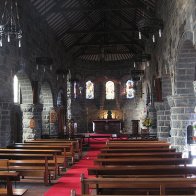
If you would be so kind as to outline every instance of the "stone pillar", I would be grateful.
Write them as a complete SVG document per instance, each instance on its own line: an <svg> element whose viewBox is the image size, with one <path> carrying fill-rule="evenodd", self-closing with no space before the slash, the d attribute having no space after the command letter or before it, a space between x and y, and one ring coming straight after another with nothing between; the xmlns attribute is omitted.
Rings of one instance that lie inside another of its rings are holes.
<svg viewBox="0 0 196 196"><path fill-rule="evenodd" d="M21 104L21 109L23 113L23 141L27 139L29 139L40 138L42 133L42 115L43 105L41 104ZM35 123L35 129L30 128L30 122L33 117L34 117Z"/></svg>
<svg viewBox="0 0 196 196"><path fill-rule="evenodd" d="M70 70L67 75L67 119L71 119L72 118L71 105L72 94L71 83L71 75Z"/></svg>
<svg viewBox="0 0 196 196"><path fill-rule="evenodd" d="M161 140L166 140L170 135L170 108L168 104L169 103L163 102L154 102L157 113L157 137Z"/></svg>
<svg viewBox="0 0 196 196"><path fill-rule="evenodd" d="M171 116L171 125L170 123L171 129L171 139L170 141L173 147L177 149L177 151L181 151L182 152L186 144L187 130L187 126L192 124L196 116L194 113L195 101L195 97L190 95L172 95L174 96L169 96L167 97L170 108Z"/></svg>
<svg viewBox="0 0 196 196"><path fill-rule="evenodd" d="M1 102L0 105L0 141L1 147L4 147L8 145L12 142L11 139L12 141L11 130L11 114L10 112L13 105L12 103L5 102Z"/></svg>

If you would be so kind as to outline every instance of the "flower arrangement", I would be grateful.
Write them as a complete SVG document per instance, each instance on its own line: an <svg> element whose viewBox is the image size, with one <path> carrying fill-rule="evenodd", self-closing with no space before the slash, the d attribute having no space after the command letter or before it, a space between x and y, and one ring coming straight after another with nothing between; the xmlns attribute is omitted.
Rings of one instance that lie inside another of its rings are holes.
<svg viewBox="0 0 196 196"><path fill-rule="evenodd" d="M151 127L152 125L152 119L151 119L148 117L146 117L143 122L143 124L142 122L143 126L147 127Z"/></svg>

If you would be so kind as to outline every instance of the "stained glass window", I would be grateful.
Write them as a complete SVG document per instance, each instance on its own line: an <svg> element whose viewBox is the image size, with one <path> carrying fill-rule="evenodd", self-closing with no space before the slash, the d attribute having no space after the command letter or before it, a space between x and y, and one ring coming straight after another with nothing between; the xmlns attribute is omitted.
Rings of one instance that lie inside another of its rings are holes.
<svg viewBox="0 0 196 196"><path fill-rule="evenodd" d="M86 84L86 99L94 99L94 83L90 81L87 81Z"/></svg>
<svg viewBox="0 0 196 196"><path fill-rule="evenodd" d="M114 86L114 82L110 81L109 80L106 84L106 99L110 100L115 98L115 91Z"/></svg>
<svg viewBox="0 0 196 196"><path fill-rule="evenodd" d="M134 82L132 80L128 80L126 83L126 98L130 99L133 98L134 98L135 91L133 87L134 86Z"/></svg>

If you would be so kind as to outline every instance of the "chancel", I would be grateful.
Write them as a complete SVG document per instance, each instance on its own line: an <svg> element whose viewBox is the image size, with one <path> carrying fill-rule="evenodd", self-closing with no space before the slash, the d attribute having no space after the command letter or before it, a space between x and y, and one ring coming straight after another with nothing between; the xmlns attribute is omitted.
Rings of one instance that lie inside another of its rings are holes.
<svg viewBox="0 0 196 196"><path fill-rule="evenodd" d="M79 186L81 174L95 163L96 167L97 177L103 176L104 178L97 178L97 186L89 185L93 189L92 194L110 195L114 194L153 195L185 195L196 191L195 175L196 123L196 19L195 15L196 5L196 0L19 0L0 0L0 80L1 84L0 93L0 170L14 171L19 177L16 190L8 181L8 190L0 185L0 195L5 195L9 192L15 195L42 195L46 196L55 195L88 195L88 180L83 177L83 186ZM124 191L123 184L127 185L126 180L133 181L137 187L129 187ZM118 181L120 172L118 167L125 171L127 166L129 173L123 172L121 177L127 177ZM80 174L76 175L70 166L76 164ZM166 183L171 176L180 178L170 183ZM35 180L41 181L40 187L30 183ZM28 183L29 188L28 192L23 182ZM110 186L119 183L115 190ZM101 183L106 180L105 190ZM191 163L191 167L181 167L187 165ZM0 181L6 179L0 175ZM153 182L157 178L157 187ZM78 187L86 187L85 191ZM100 189L93 190L99 185ZM105 178L112 175L112 179ZM137 177L141 180L133 180ZM163 180L166 175L168 179ZM165 188L161 189L162 184Z"/></svg>

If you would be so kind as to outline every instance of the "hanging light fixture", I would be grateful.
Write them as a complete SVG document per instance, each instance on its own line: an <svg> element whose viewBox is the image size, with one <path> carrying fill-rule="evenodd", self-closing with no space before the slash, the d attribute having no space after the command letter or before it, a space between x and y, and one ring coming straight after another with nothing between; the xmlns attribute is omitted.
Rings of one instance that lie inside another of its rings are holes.
<svg viewBox="0 0 196 196"><path fill-rule="evenodd" d="M147 17L143 18L139 21L137 25L138 26L139 34L140 32L146 34L150 36L152 36L152 41L155 42L155 34L159 33L158 34L160 38L162 36L163 22L162 20L154 17ZM139 38L140 40L140 35Z"/></svg>
<svg viewBox="0 0 196 196"><path fill-rule="evenodd" d="M3 40L7 38L7 42L10 42L15 39L18 40L18 47L21 47L22 31L20 23L20 20L18 12L18 4L16 0L5 0L3 11L1 15L0 28L0 47L4 46L3 45Z"/></svg>
<svg viewBox="0 0 196 196"><path fill-rule="evenodd" d="M68 71L64 69L58 69L56 70L56 74L57 78L56 76L57 80L57 81L61 79L63 79L64 81L65 77L65 76Z"/></svg>

